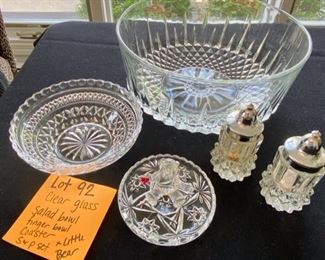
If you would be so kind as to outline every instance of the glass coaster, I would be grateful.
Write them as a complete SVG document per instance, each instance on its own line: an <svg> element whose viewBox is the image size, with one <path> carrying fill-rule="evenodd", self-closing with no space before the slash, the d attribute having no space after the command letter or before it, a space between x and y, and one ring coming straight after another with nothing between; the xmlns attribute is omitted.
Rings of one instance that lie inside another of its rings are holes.
<svg viewBox="0 0 325 260"><path fill-rule="evenodd" d="M212 220L215 212L216 204L216 198L213 186L205 173L197 166L184 158L173 155L155 155L144 159L138 162L128 170L121 182L118 194L118 202L121 215L128 227L137 235L148 242L158 245L165 246L178 246L189 242L200 236L208 227Z"/></svg>

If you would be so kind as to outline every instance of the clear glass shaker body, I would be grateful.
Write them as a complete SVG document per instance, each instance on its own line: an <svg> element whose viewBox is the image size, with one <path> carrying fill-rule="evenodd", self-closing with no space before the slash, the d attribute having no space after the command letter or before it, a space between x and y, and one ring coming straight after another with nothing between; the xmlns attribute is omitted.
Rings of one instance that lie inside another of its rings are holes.
<svg viewBox="0 0 325 260"><path fill-rule="evenodd" d="M232 182L237 181L241 181L246 177L251 175L251 171L255 168L255 160L258 158L256 154L263 140L262 132L264 128L262 122L257 118L255 109L251 104L243 110L230 115L229 114L227 124L223 126L220 133L218 142L215 144L214 148L211 152L212 157L211 162L214 167L214 171L218 173L220 177ZM251 114L248 121L243 120L242 115L248 112L254 111Z"/></svg>
<svg viewBox="0 0 325 260"><path fill-rule="evenodd" d="M298 139L294 142L302 142L304 137L292 137L287 140L284 146L280 146L275 156L272 164L268 165L267 169L262 174L262 180L260 181L261 191L261 195L265 197L266 203L270 205L279 211L285 211L289 213L301 210L304 205L310 204L310 197L314 192L313 188L321 179L325 175L324 158L324 150L322 147L315 155L306 153L299 149L299 143L297 147L297 151L294 155L291 150L287 150L286 143L292 139Z"/></svg>

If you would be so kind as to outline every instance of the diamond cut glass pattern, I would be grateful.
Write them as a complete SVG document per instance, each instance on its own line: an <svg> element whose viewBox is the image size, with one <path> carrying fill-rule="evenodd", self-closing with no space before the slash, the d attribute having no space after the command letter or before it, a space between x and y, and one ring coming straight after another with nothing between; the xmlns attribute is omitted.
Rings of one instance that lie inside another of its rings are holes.
<svg viewBox="0 0 325 260"><path fill-rule="evenodd" d="M142 113L133 94L113 83L99 80L81 79L58 83L42 90L25 101L15 114L11 123L10 136L13 147L20 157L32 166L39 170L51 173L70 174L80 174L100 169L114 162L126 153L133 145L141 129L142 121Z"/></svg>
<svg viewBox="0 0 325 260"><path fill-rule="evenodd" d="M182 15L174 8L172 3L167 5L164 1L156 1L142 0L135 4L124 12L116 26L122 55L127 73L129 88L134 92L145 112L168 125L193 132L218 133L223 122L228 114L240 108L242 103L253 103L259 112L259 116L266 120L274 113L304 64L310 55L312 43L309 34L301 24L288 14L262 2L258 2L255 10L249 13L245 17L227 16L217 12L213 6L213 1L204 1L192 6Z"/></svg>

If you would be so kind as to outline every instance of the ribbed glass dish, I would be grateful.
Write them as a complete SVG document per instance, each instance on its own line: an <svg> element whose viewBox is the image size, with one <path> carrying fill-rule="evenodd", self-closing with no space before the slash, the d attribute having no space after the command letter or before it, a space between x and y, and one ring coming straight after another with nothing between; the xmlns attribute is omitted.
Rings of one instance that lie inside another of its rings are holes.
<svg viewBox="0 0 325 260"><path fill-rule="evenodd" d="M160 0L153 1L142 0L127 9L117 23L117 34L127 74L128 86L134 92L145 112L168 125L193 132L210 133L218 133L227 115L240 107L244 103L253 103L263 120L267 120L277 108L310 55L312 48L311 38L305 27L290 15L270 5L257 1L252 4L237 4L235 9L229 10L226 1L207 0L198 2L186 0L179 1L173 0L168 1Z"/></svg>
<svg viewBox="0 0 325 260"><path fill-rule="evenodd" d="M142 122L142 112L133 94L116 84L107 81L88 79L79 79L59 83L43 89L25 101L15 114L11 122L10 131L10 139L14 149L20 157L33 167L41 171L52 173L75 175L95 171L113 163L125 154L134 144L141 130Z"/></svg>

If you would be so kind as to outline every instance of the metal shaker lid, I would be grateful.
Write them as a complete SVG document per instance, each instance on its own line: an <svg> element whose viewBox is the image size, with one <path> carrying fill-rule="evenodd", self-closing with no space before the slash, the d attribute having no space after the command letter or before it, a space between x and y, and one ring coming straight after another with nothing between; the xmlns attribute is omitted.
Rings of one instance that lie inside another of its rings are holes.
<svg viewBox="0 0 325 260"><path fill-rule="evenodd" d="M321 133L318 131L313 131L303 136L295 136L287 139L284 144L284 147L288 154L289 158L299 165L304 166L310 168L320 168L325 166L325 151L323 147L322 148Z"/></svg>
<svg viewBox="0 0 325 260"><path fill-rule="evenodd" d="M241 136L251 137L259 135L263 132L264 128L264 125L257 115L257 112L253 104L248 104L250 105L245 106L242 110L231 113L227 118L227 125L230 130L235 133Z"/></svg>

